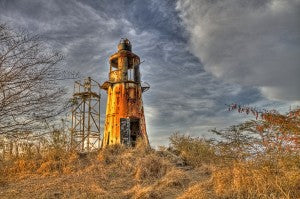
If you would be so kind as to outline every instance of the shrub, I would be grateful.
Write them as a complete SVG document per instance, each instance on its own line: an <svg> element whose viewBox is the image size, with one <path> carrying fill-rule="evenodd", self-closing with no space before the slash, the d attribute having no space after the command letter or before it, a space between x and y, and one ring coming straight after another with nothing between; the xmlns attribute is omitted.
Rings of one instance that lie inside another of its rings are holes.
<svg viewBox="0 0 300 199"><path fill-rule="evenodd" d="M177 132L170 137L170 145L173 150L184 159L186 163L192 166L197 167L198 167L204 164L209 164L215 161L216 156L215 153L213 146L207 141L201 138L193 138L187 135L179 135Z"/></svg>

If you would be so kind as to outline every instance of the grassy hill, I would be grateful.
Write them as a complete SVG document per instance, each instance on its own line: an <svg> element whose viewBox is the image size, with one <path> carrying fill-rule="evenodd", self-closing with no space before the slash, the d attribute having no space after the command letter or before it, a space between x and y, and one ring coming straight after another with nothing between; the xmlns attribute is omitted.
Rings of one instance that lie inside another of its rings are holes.
<svg viewBox="0 0 300 199"><path fill-rule="evenodd" d="M156 151L140 144L135 148L126 148L122 146L113 146L97 152L79 154L74 152L68 152L60 148L53 148L42 154L24 154L20 157L15 157L9 160L1 160L0 198L177 198L181 199L190 198L300 198L300 165L299 156L291 154L272 160L266 156L251 160L231 159L218 152L216 147L205 140L176 135L171 138L171 148L162 147Z"/></svg>

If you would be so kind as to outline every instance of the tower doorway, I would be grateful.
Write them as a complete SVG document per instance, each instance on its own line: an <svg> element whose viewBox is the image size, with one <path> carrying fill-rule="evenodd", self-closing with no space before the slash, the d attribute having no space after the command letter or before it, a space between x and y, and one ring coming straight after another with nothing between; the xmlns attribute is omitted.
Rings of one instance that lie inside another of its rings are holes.
<svg viewBox="0 0 300 199"><path fill-rule="evenodd" d="M120 118L120 129L121 139L121 143L125 145L135 147L137 139L141 136L140 127L140 119L130 118Z"/></svg>

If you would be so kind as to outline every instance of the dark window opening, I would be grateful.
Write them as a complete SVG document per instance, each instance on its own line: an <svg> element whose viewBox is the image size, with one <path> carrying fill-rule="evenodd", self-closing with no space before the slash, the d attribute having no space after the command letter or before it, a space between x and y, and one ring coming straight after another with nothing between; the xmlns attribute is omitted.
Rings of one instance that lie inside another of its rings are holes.
<svg viewBox="0 0 300 199"><path fill-rule="evenodd" d="M127 118L121 118L120 121L120 129L121 139L121 143L125 145L135 147L137 139L141 136L140 129L140 121L139 119Z"/></svg>
<svg viewBox="0 0 300 199"><path fill-rule="evenodd" d="M140 135L140 123L139 119L132 119L130 122L130 129L131 135L130 133L131 146L135 147L137 139Z"/></svg>
<svg viewBox="0 0 300 199"><path fill-rule="evenodd" d="M139 83L141 80L140 74L139 65L138 65L134 67L134 81Z"/></svg>
<svg viewBox="0 0 300 199"><path fill-rule="evenodd" d="M110 69L113 70L117 70L118 68L118 60L116 57L114 60L113 58L110 62Z"/></svg>

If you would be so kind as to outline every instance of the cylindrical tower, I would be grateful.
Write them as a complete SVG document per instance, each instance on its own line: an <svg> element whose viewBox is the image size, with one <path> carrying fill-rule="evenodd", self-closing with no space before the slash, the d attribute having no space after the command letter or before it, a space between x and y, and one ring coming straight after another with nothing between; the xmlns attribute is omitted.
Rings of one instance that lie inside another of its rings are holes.
<svg viewBox="0 0 300 199"><path fill-rule="evenodd" d="M141 77L139 68L140 64L140 57L131 52L132 45L128 39L121 39L121 40L118 46L118 52L112 55L109 60L110 67L109 78L101 87L102 89L106 90L108 95L107 100L105 124L104 134L102 142L102 147L106 147L107 145L122 144L129 146L135 146L137 139L141 137L148 146L149 143L146 130L146 128L142 98L142 93L144 89L141 84Z"/></svg>

